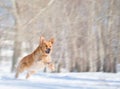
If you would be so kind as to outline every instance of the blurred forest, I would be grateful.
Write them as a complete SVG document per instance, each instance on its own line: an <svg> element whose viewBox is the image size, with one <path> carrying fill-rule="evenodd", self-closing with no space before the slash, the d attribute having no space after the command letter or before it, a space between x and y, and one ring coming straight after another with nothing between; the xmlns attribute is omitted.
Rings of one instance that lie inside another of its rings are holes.
<svg viewBox="0 0 120 89"><path fill-rule="evenodd" d="M14 71L15 65L22 57L32 52L36 48L39 43L39 40L41 35L45 36L45 38L49 39L54 36L55 42L52 55L52 58L56 65L57 71L55 72L95 72L99 71L106 72L117 72L116 67L120 62L120 0L0 0L0 66L3 63L8 63L7 65L11 71Z"/></svg>

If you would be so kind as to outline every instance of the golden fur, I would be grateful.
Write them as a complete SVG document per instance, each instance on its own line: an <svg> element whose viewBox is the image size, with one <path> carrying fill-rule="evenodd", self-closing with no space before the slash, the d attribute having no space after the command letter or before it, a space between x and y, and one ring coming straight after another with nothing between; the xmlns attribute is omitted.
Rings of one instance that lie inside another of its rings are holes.
<svg viewBox="0 0 120 89"><path fill-rule="evenodd" d="M53 37L51 40L47 41L43 38L45 37L40 37L40 43L38 47L35 49L37 50L35 50L30 54L24 57L19 63L16 70L16 76L14 77L18 78L20 72L21 73L25 71L27 71L26 79L27 78L31 77L29 76L37 72L42 67L46 67L50 69L52 71L56 70L55 69L54 65L51 60L51 55L50 57L52 50L52 46L54 42L54 41Z"/></svg>

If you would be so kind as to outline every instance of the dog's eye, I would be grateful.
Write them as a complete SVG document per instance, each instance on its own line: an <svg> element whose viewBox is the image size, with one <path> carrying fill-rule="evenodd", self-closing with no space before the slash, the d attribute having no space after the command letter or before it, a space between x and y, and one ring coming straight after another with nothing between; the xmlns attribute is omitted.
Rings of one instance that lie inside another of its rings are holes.
<svg viewBox="0 0 120 89"><path fill-rule="evenodd" d="M45 47L47 48L46 44Z"/></svg>

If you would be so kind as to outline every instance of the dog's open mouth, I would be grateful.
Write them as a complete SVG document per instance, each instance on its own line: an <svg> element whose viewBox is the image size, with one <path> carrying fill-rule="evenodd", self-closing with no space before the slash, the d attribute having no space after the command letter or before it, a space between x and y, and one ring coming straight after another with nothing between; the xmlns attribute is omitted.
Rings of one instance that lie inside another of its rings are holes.
<svg viewBox="0 0 120 89"><path fill-rule="evenodd" d="M49 48L45 51L48 55L50 53L51 49Z"/></svg>

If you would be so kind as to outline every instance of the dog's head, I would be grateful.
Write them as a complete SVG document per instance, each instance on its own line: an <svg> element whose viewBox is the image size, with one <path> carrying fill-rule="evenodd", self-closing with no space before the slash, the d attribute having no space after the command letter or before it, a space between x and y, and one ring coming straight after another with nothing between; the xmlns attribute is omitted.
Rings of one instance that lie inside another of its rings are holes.
<svg viewBox="0 0 120 89"><path fill-rule="evenodd" d="M52 47L54 42L54 38L52 38L48 41L44 39L46 38L43 37L40 37L40 45L42 52L44 55L48 55L51 54L52 50Z"/></svg>

